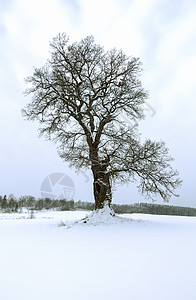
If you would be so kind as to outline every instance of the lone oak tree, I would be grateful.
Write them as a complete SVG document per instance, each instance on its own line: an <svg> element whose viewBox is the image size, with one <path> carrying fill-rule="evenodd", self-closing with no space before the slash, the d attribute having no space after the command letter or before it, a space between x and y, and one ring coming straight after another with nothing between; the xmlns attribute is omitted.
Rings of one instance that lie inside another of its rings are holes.
<svg viewBox="0 0 196 300"><path fill-rule="evenodd" d="M110 206L112 198L112 186L120 182L140 180L139 191L151 198L158 193L166 202L172 194L178 196L173 192L181 183L177 171L171 168L170 163L172 161L164 142L155 142L148 139L142 143L139 138L137 123L144 117L143 106L149 94L143 88L138 78L141 71L141 64L137 58L126 56L122 50L112 49L106 52L100 45L95 44L93 36L89 36L79 42L70 44L67 36L63 33L54 38L50 44L51 50L51 57L43 68L35 68L33 75L25 79L31 86L26 90L25 95L32 94L32 99L23 110L23 115L29 120L38 120L40 125L40 133L57 143L60 157L67 161L78 170L82 168L91 168L94 180L93 185L94 189L95 209L102 209L106 203ZM123 115L129 118L130 122L123 121Z"/></svg>

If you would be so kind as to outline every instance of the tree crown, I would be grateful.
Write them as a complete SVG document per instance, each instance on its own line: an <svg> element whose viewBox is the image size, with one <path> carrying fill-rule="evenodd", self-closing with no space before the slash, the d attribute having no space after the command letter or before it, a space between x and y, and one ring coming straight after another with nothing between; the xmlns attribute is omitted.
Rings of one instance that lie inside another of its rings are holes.
<svg viewBox="0 0 196 300"><path fill-rule="evenodd" d="M96 44L93 37L89 36L79 42L70 44L66 34L60 34L51 41L51 57L43 68L35 68L33 75L27 78L26 82L32 85L26 91L26 95L33 94L32 100L23 111L23 115L29 120L38 120L40 124L40 131L45 137L53 140L58 143L60 156L78 169L84 167L94 168L99 165L99 172L110 177L113 182L124 181L140 177L140 191L148 196L158 193L166 201L169 195L174 193L174 189L180 184L180 180L175 176L179 173L171 169L169 163L172 159L168 154L168 150L163 142L152 142L148 140L141 144L138 133L136 123L131 121L140 120L144 117L143 110L143 105L148 96L148 92L144 90L139 79L141 71L141 64L138 58L126 56L122 50L112 49L106 52L102 46ZM127 123L122 117L123 115L128 117L131 122Z"/></svg>

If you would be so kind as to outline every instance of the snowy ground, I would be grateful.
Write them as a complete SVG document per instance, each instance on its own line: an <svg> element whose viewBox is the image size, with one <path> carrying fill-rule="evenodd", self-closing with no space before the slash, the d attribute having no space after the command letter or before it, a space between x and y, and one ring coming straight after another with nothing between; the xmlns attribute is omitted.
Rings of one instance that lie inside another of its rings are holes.
<svg viewBox="0 0 196 300"><path fill-rule="evenodd" d="M137 214L131 215L124 215L125 222L118 218L112 223L107 221L107 225L79 224L72 226L58 226L58 224L66 223L85 216L85 212L44 212L36 214L36 219L27 219L28 214L0 214L0 300L7 300L79 300L118 300L196 300L196 217L157 216Z"/></svg>

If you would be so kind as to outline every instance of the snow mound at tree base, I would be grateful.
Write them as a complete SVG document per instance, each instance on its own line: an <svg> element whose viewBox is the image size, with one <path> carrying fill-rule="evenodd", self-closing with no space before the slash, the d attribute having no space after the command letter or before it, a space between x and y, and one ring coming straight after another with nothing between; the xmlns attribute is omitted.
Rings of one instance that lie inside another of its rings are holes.
<svg viewBox="0 0 196 300"><path fill-rule="evenodd" d="M93 226L100 225L112 225L126 223L131 223L132 221L132 219L128 219L115 215L114 211L108 206L107 205L102 209L95 210L88 215L84 218L68 224L69 223L62 223L58 226L66 226L69 228L75 225L89 225Z"/></svg>

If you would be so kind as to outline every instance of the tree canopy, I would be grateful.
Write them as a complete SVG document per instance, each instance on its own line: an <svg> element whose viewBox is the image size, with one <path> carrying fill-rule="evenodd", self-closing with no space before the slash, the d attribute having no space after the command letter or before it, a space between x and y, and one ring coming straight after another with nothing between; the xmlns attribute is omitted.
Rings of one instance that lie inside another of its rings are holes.
<svg viewBox="0 0 196 300"><path fill-rule="evenodd" d="M144 118L143 106L149 94L143 87L139 78L141 71L141 63L138 58L127 56L122 50L112 49L106 52L102 46L96 44L93 37L89 36L79 42L70 43L67 35L63 33L56 36L50 44L51 50L51 56L42 68L35 68L32 76L28 77L26 81L30 86L26 91L26 95L32 95L32 99L23 110L23 116L29 120L38 120L41 134L57 143L60 157L67 161L78 170L82 168L91 168L94 181L95 208L102 208L106 202L110 205L112 198L112 188L114 184L129 181L139 181L139 191L150 199L159 194L166 202L171 195L176 195L175 190L181 183L177 171L172 169L170 163L173 159L170 156L164 142L155 142L148 139L142 143L138 131L138 122ZM126 122L127 118L131 121Z"/></svg>

